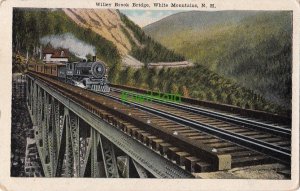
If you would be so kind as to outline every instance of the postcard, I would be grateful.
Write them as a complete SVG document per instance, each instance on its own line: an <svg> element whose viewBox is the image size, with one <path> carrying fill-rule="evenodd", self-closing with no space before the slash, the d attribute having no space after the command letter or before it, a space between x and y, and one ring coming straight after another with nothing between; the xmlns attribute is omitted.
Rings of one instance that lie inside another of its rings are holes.
<svg viewBox="0 0 300 191"><path fill-rule="evenodd" d="M198 1L194 0L174 1L113 0L63 1L5 0L0 2L1 45L0 50L1 69L0 74L1 93L0 116L1 131L0 138L0 190L137 190L299 190L299 18L299 1L217 0Z"/></svg>

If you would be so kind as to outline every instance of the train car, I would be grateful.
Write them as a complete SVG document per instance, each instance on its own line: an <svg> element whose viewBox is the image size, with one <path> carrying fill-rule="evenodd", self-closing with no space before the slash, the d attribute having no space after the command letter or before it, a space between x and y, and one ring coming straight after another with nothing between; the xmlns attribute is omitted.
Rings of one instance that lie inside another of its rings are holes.
<svg viewBox="0 0 300 191"><path fill-rule="evenodd" d="M28 70L31 71L35 72L36 70L36 64L28 64Z"/></svg>
<svg viewBox="0 0 300 191"><path fill-rule="evenodd" d="M93 90L99 92L109 92L110 90L107 80L107 68L104 62L100 61L96 61L96 59L94 56L93 61L88 61L65 63L30 64L28 66L28 70L38 73L43 74L57 78L59 80L69 83L73 85L79 85L84 88Z"/></svg>
<svg viewBox="0 0 300 191"><path fill-rule="evenodd" d="M51 65L47 64L45 64L44 69L44 74L49 75L51 75L52 71Z"/></svg>
<svg viewBox="0 0 300 191"><path fill-rule="evenodd" d="M53 63L49 64L45 64L44 67L44 74L51 76L58 77L59 77L59 69L61 68L65 68L65 64L59 63Z"/></svg>
<svg viewBox="0 0 300 191"><path fill-rule="evenodd" d="M42 64L36 64L36 72L40 73L44 73L44 65Z"/></svg>

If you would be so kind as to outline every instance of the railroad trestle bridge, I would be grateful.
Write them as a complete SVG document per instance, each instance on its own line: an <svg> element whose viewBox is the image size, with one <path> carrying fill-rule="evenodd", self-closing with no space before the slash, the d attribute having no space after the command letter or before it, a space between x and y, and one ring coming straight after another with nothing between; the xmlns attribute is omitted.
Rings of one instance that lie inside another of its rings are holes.
<svg viewBox="0 0 300 191"><path fill-rule="evenodd" d="M113 90L108 93L95 92L71 85L52 78L35 73L28 73L26 79L26 99L34 130L35 138L43 170L46 177L93 177L122 178L193 178L196 173L228 170L233 168L257 165L268 164L277 168L277 162L282 166L281 171L290 176L291 149L291 136L290 119L267 113L217 104L213 104L216 110L194 104L195 100L185 98L185 103L181 104L169 102L162 102L158 99L148 103L138 103L126 102L120 98L120 92L127 87L121 87L111 84ZM137 92L144 91L137 89L133 90Z"/></svg>
<svg viewBox="0 0 300 191"><path fill-rule="evenodd" d="M133 177L138 178L156 177L161 178L191 178L193 176L176 165L146 147L123 132L114 127L111 123L100 118L68 97L63 95L45 83L31 75L27 75L26 100L31 117L34 130L37 147L44 173L46 177L99 177L116 178L120 177L127 178Z"/></svg>

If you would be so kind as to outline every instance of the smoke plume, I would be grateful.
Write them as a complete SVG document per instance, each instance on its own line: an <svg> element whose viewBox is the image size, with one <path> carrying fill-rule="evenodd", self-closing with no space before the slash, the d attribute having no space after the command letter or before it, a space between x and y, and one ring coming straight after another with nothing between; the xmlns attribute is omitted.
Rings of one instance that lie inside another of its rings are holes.
<svg viewBox="0 0 300 191"><path fill-rule="evenodd" d="M93 57L95 54L95 47L84 42L76 38L73 34L69 33L64 33L66 34L56 35L51 35L45 36L40 39L40 42L44 45L50 43L52 47L57 48L62 48L67 49L73 54L77 57L85 59L88 54L92 55Z"/></svg>

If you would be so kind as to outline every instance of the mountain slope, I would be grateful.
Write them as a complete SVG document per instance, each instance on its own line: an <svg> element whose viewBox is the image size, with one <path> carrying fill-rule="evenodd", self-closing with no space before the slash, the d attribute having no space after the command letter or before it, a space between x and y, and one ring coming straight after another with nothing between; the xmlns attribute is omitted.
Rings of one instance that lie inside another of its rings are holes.
<svg viewBox="0 0 300 191"><path fill-rule="evenodd" d="M77 39L90 45L95 47L95 51L98 58L101 59L109 64L114 64L120 62L121 56L116 46L110 41L106 39L89 29L81 27L72 20L60 9L31 9L15 8L13 12L13 47L15 52L28 53L30 57L37 57L38 55L37 51L41 45L41 39L46 36L50 35L55 36L60 36L63 34L72 34ZM81 45L79 41L76 46L80 47Z"/></svg>
<svg viewBox="0 0 300 191"><path fill-rule="evenodd" d="M194 11L187 12L181 12L164 18L158 21L143 27L143 29L146 33L152 35L156 40L160 40L160 38L164 38L165 35L168 34L172 35L182 31L194 30L195 31L200 31L209 27L222 24L232 24L237 23L244 18L249 16L253 16L257 14L257 11L248 12L242 11L220 11L216 12Z"/></svg>
<svg viewBox="0 0 300 191"><path fill-rule="evenodd" d="M14 50L23 52L25 54L28 52L30 56L37 56L37 51L41 45L41 39L46 36L50 38L46 39L56 38L57 39L70 36L74 39L78 39L76 46L80 49L82 42L95 48L95 53L99 59L101 59L111 66L121 62L123 56L130 55L145 63L149 62L180 61L184 59L182 56L178 55L164 47L160 44L155 42L149 37L145 35L141 28L136 25L117 10L101 9L47 9L15 8L13 15L14 19L13 30L13 42ZM83 57L88 55L83 55Z"/></svg>
<svg viewBox="0 0 300 191"><path fill-rule="evenodd" d="M122 30L126 30L132 39L134 43L138 44L140 43L136 40L132 31L126 27L126 25L121 21L120 16L116 10L102 9L63 9L67 16L69 16L74 22L80 26L88 29L89 28L96 33L100 35L106 39L114 43L121 54L127 54L131 49L131 45L128 39Z"/></svg>
<svg viewBox="0 0 300 191"><path fill-rule="evenodd" d="M291 16L290 12L247 12L243 15L240 11L236 11L229 12L186 12L170 16L160 21L147 26L144 29L146 33L167 47L172 49L197 63L204 65L221 75L228 77L243 86L249 88L262 95L269 100L282 105L288 108L290 106L291 96Z"/></svg>

